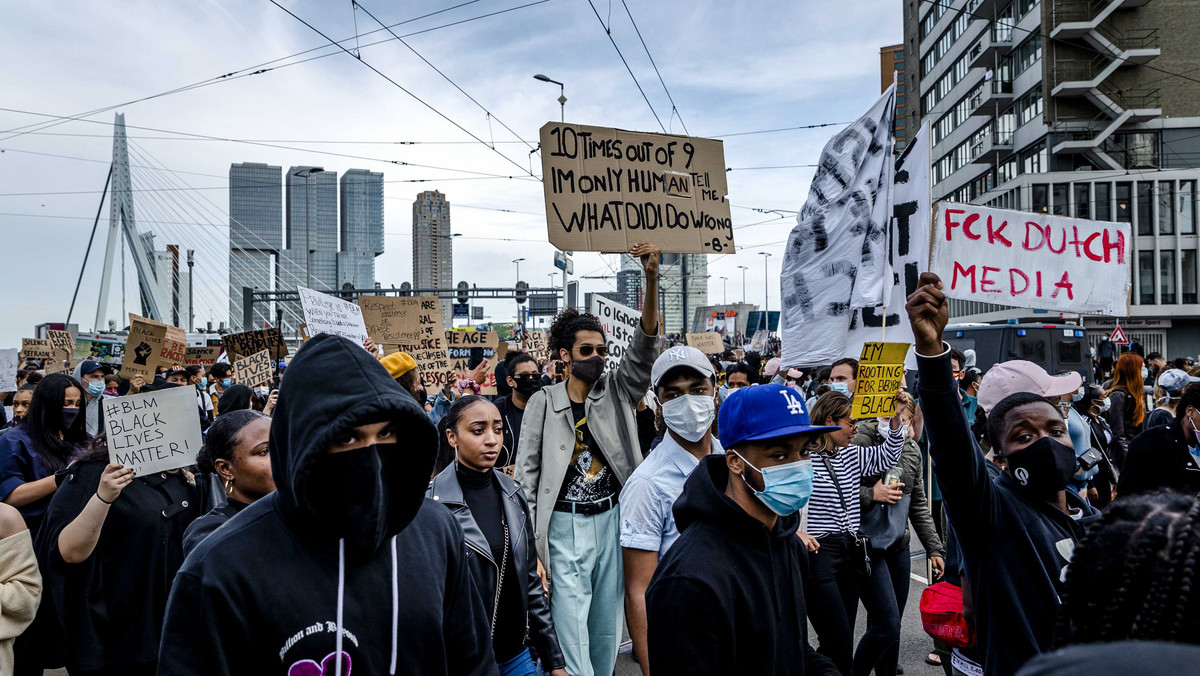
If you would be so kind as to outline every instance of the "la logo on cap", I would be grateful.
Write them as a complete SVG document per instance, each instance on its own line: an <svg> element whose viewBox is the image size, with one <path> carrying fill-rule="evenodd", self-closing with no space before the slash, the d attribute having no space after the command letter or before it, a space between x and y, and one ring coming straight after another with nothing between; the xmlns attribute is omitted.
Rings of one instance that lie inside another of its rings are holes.
<svg viewBox="0 0 1200 676"><path fill-rule="evenodd" d="M804 413L804 410L802 402L787 391L783 391L779 393L787 400L787 408L792 416Z"/></svg>

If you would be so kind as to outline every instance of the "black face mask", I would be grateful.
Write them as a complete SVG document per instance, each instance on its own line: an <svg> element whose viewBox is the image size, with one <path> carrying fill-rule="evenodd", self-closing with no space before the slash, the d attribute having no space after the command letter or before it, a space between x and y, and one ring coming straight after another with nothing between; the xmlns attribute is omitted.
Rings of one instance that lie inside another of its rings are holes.
<svg viewBox="0 0 1200 676"><path fill-rule="evenodd" d="M571 375L588 384L593 384L598 381L603 372L605 363L603 357L598 356L594 356L590 358L581 360L573 360L571 364Z"/></svg>
<svg viewBox="0 0 1200 676"><path fill-rule="evenodd" d="M79 408L68 408L64 407L62 410L62 419L63 429L66 430L71 429L79 412Z"/></svg>
<svg viewBox="0 0 1200 676"><path fill-rule="evenodd" d="M513 378L515 385L514 389L522 396L527 399L540 390L542 386L539 378L535 376L532 378Z"/></svg>
<svg viewBox="0 0 1200 676"><path fill-rule="evenodd" d="M405 528L419 509L428 479L420 477L420 472L408 471L401 462L402 446L398 444L368 446L338 453L325 453L313 461L311 477L320 477L319 483L313 479L313 488L306 497L320 529L336 537L346 539L347 550L361 556L370 556L388 539Z"/></svg>
<svg viewBox="0 0 1200 676"><path fill-rule="evenodd" d="M1050 437L1043 437L1031 445L1013 453L1006 455L1008 473L1023 489L1031 495L1041 499L1052 499L1058 491L1065 489L1076 470L1077 462L1073 449Z"/></svg>

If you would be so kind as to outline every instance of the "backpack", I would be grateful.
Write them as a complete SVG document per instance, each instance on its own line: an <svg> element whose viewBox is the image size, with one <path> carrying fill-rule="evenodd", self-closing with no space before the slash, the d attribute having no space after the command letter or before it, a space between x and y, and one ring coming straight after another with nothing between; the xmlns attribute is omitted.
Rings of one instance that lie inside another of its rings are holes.
<svg viewBox="0 0 1200 676"><path fill-rule="evenodd" d="M943 581L929 586L922 593L919 606L923 628L935 640L955 648L965 648L973 646L976 641L975 634L964 613L962 588Z"/></svg>

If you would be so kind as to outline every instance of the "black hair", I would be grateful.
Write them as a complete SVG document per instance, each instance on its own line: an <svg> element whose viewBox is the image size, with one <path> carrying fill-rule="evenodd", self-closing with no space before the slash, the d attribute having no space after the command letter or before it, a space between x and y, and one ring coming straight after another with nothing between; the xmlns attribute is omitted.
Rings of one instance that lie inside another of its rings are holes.
<svg viewBox="0 0 1200 676"><path fill-rule="evenodd" d="M506 359L506 364L509 375L513 375L517 366L524 363L532 363L537 367L537 360L532 356L530 354L521 352L522 353L516 353L516 355Z"/></svg>
<svg viewBox="0 0 1200 676"><path fill-rule="evenodd" d="M1085 392L1082 400L1072 403L1073 408L1087 419L1091 407L1097 399L1103 399L1105 395L1103 389L1097 385L1093 384L1092 385L1084 384Z"/></svg>
<svg viewBox="0 0 1200 676"><path fill-rule="evenodd" d="M398 384L407 392L415 396L415 392L420 384L417 377L418 369L414 368L405 372L395 379ZM423 401L419 404L424 405Z"/></svg>
<svg viewBox="0 0 1200 676"><path fill-rule="evenodd" d="M729 366L726 370L726 380L734 374L739 373L746 375L751 386L759 382L758 373L748 364L744 362L739 362Z"/></svg>
<svg viewBox="0 0 1200 676"><path fill-rule="evenodd" d="M184 369L190 378L198 376L203 369L205 368L201 365L188 365Z"/></svg>
<svg viewBox="0 0 1200 676"><path fill-rule="evenodd" d="M598 319L589 313L582 313L576 308L567 308L557 315L550 327L549 340L553 353L557 356L562 349L571 350L575 344L576 334L580 331L595 331L606 337L603 327Z"/></svg>
<svg viewBox="0 0 1200 676"><path fill-rule="evenodd" d="M218 415L206 432L204 444L197 457L197 465L201 472L215 473L214 462L219 459L232 461L234 450L241 438L243 428L255 420L270 418L261 412L250 409L242 409Z"/></svg>
<svg viewBox="0 0 1200 676"><path fill-rule="evenodd" d="M758 352L751 351L745 353L745 358L744 363L752 369L756 375L760 374L763 366L762 357Z"/></svg>
<svg viewBox="0 0 1200 676"><path fill-rule="evenodd" d="M1181 423L1186 416L1186 412L1189 407L1195 408L1200 412L1200 384L1191 384L1184 388L1180 394L1180 399L1176 407L1176 422Z"/></svg>
<svg viewBox="0 0 1200 676"><path fill-rule="evenodd" d="M830 366L822 366L816 373L813 381L819 384L830 379L832 367Z"/></svg>
<svg viewBox="0 0 1200 676"><path fill-rule="evenodd" d="M1124 497L1114 501L1076 547L1067 572L1059 609L1055 641L1058 645L1133 640L1155 640L1200 644L1200 586L1195 579L1200 556L1200 498L1168 492L1160 492Z"/></svg>
<svg viewBox="0 0 1200 676"><path fill-rule="evenodd" d="M1002 452L1003 445L1002 443L1005 421L1011 411L1022 406L1037 403L1044 403L1058 410L1057 406L1044 396L1028 392L1019 392L1007 396L994 406L987 416L986 430L987 438L994 451L998 453Z"/></svg>
<svg viewBox="0 0 1200 676"><path fill-rule="evenodd" d="M36 390L38 384L32 384L27 382L20 387L17 391L29 391L31 392Z"/></svg>
<svg viewBox="0 0 1200 676"><path fill-rule="evenodd" d="M214 379L222 379L228 376L232 370L232 368L230 364L222 362L218 362L213 364L209 369L209 373L213 376Z"/></svg>
<svg viewBox="0 0 1200 676"><path fill-rule="evenodd" d="M82 395L86 390L72 377L64 373L55 373L47 376L36 386L24 424L43 465L52 473L65 468L75 452L76 445L87 441L86 422L87 399ZM63 428L62 415L66 390L73 387L80 392L78 411L70 427Z"/></svg>
<svg viewBox="0 0 1200 676"><path fill-rule="evenodd" d="M857 359L846 357L839 360L830 365L830 373L834 367L842 365L849 365L851 366L854 379L857 379L857 376L859 368L859 363Z"/></svg>
<svg viewBox="0 0 1200 676"><path fill-rule="evenodd" d="M455 458L455 450L450 444L446 435L447 431L456 428L466 409L479 402L491 402L486 397L478 395L467 395L456 400L438 424L439 446L439 452L433 473L438 474L451 464Z"/></svg>
<svg viewBox="0 0 1200 676"><path fill-rule="evenodd" d="M960 370L964 369L966 365L966 357L962 352L955 348L951 348L950 353L950 359L957 362Z"/></svg>
<svg viewBox="0 0 1200 676"><path fill-rule="evenodd" d="M45 377L41 372L35 369L26 370L25 381L25 385L37 385Z"/></svg>
<svg viewBox="0 0 1200 676"><path fill-rule="evenodd" d="M1150 352L1146 357L1146 361L1157 359L1163 359L1162 354L1158 352Z"/></svg>
<svg viewBox="0 0 1200 676"><path fill-rule="evenodd" d="M659 385L654 388L654 391L657 396L662 388L668 383L681 377L687 377L699 380L706 380L715 386L716 382L716 375L705 376L698 371L692 366L681 364L670 368L659 377L658 381Z"/></svg>
<svg viewBox="0 0 1200 676"><path fill-rule="evenodd" d="M965 370L963 377L959 380L959 388L965 392L971 385L981 381L981 375L975 368Z"/></svg>

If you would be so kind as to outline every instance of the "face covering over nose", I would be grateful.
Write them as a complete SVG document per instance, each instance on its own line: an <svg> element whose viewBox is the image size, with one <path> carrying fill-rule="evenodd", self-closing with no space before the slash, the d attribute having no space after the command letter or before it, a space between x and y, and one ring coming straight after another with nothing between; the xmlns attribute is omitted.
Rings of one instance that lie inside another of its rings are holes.
<svg viewBox="0 0 1200 676"><path fill-rule="evenodd" d="M663 418L667 427L683 438L691 442L698 442L710 431L715 414L715 405L712 397L700 395L683 395L662 403Z"/></svg>
<svg viewBox="0 0 1200 676"><path fill-rule="evenodd" d="M105 383L101 379L96 381L92 381L88 383L87 390L88 394L93 397L97 397L101 395L105 389Z"/></svg>
<svg viewBox="0 0 1200 676"><path fill-rule="evenodd" d="M337 453L325 453L312 462L312 476L321 478L319 487L314 486L307 496L311 510L318 520L318 528L346 541L348 549L365 555L370 554L387 539L389 533L398 531L396 520L411 518L409 507L391 498L396 486L402 486L406 483L395 476L404 471L398 461L400 450L397 444L368 446Z"/></svg>
<svg viewBox="0 0 1200 676"><path fill-rule="evenodd" d="M70 429L72 426L78 414L79 410L78 408L68 408L64 407L62 410L62 419L63 429Z"/></svg>
<svg viewBox="0 0 1200 676"><path fill-rule="evenodd" d="M1058 491L1065 489L1076 470L1077 462L1073 449L1050 437L1043 437L1032 444L1018 451L1006 455L1009 475L1029 494L1041 499L1052 499Z"/></svg>
<svg viewBox="0 0 1200 676"><path fill-rule="evenodd" d="M832 382L829 386L831 391L838 392L846 396L850 396L849 388L847 383L843 382Z"/></svg>
<svg viewBox="0 0 1200 676"><path fill-rule="evenodd" d="M232 386L232 378L225 378L220 381L220 383L223 388L228 388Z"/></svg>
<svg viewBox="0 0 1200 676"><path fill-rule="evenodd" d="M573 360L571 364L571 376L576 377L585 383L589 384L593 384L598 381L604 370L604 358L599 356L594 356L590 358L581 360Z"/></svg>
<svg viewBox="0 0 1200 676"><path fill-rule="evenodd" d="M811 459L801 460L790 463L765 468L761 470L751 464L738 454L747 465L762 475L765 488L761 491L755 490L742 473L742 479L762 503L779 516L788 516L797 512L806 505L812 492L814 472Z"/></svg>

